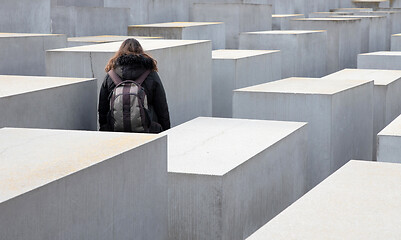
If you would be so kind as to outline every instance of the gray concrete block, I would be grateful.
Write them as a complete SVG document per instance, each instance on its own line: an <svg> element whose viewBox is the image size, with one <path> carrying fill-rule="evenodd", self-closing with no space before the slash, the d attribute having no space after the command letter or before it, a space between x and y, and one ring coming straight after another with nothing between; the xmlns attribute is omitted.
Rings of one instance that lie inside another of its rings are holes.
<svg viewBox="0 0 401 240"><path fill-rule="evenodd" d="M309 14L309 18L324 18L331 17L339 15L344 16L350 16L354 14L353 12L314 12Z"/></svg>
<svg viewBox="0 0 401 240"><path fill-rule="evenodd" d="M384 162L401 163L401 114L392 122L381 131L377 136L378 140L378 144L377 159L380 162Z"/></svg>
<svg viewBox="0 0 401 240"><path fill-rule="evenodd" d="M140 25L132 25L128 26L128 35L135 36L140 36L161 37L165 39L200 40L212 40L212 49L225 49L226 40L225 29L225 24L222 22L170 22L166 23L160 23Z"/></svg>
<svg viewBox="0 0 401 240"><path fill-rule="evenodd" d="M114 42L118 42L123 41L129 38L142 39L162 39L159 37L155 37L135 36L128 36L108 35L100 35L102 36L97 36L77 37L72 37L67 39L68 43L68 47L72 47L90 45L97 44Z"/></svg>
<svg viewBox="0 0 401 240"><path fill-rule="evenodd" d="M240 240L248 236L305 193L305 173L307 154L307 127L304 123L230 119L198 118L167 131L169 142L168 148L169 208L169 239L207 239Z"/></svg>
<svg viewBox="0 0 401 240"><path fill-rule="evenodd" d="M138 39L144 50L158 61L159 75L165 88L170 114L172 126L180 124L199 116L212 116L212 95L211 91L212 79L211 41L181 40L148 40ZM53 76L72 77L92 77L99 79L98 86L99 87L106 75L104 68L108 61L115 53L119 48L122 42L114 42L110 43L92 45L70 48L47 51L46 60L47 75Z"/></svg>
<svg viewBox="0 0 401 240"><path fill-rule="evenodd" d="M309 13L310 9L310 8L314 7L315 4L308 0L296 0L298 1L290 0L274 0L273 4L273 13L276 14L305 14Z"/></svg>
<svg viewBox="0 0 401 240"><path fill-rule="evenodd" d="M363 54L359 54L358 57L358 68L361 69L378 69L397 70L401 70L401 51L382 51L380 52L376 52Z"/></svg>
<svg viewBox="0 0 401 240"><path fill-rule="evenodd" d="M380 3L386 2L389 0L352 0L352 3L355 7L360 8L367 8L378 9L380 5Z"/></svg>
<svg viewBox="0 0 401 240"><path fill-rule="evenodd" d="M35 34L13 33L0 33L0 48L3 56L0 60L0 74L17 75L36 75L34 76L46 75L45 64L45 56L46 50L66 47L67 43L66 36L59 34Z"/></svg>
<svg viewBox="0 0 401 240"><path fill-rule="evenodd" d="M336 12L348 12L357 13L359 14L360 12L373 11L373 9L371 8L362 8L348 7L344 7L342 8L334 9L331 11ZM352 2L348 0L347 0L343 0L345 1ZM350 4L349 6L351 6Z"/></svg>
<svg viewBox="0 0 401 240"><path fill-rule="evenodd" d="M4 0L0 0L0 32L8 32L31 33L51 33L51 9L50 0L20 0L16 1Z"/></svg>
<svg viewBox="0 0 401 240"><path fill-rule="evenodd" d="M232 49L237 49L239 44L239 34L242 32L256 31L271 30L272 24L272 9L271 5L261 4L218 3L195 3L192 8L191 21L198 21L202 22L209 21L219 21L225 23L226 35L226 47Z"/></svg>
<svg viewBox="0 0 401 240"><path fill-rule="evenodd" d="M260 229L246 240L262 240L273 239L277 240L300 239L330 239L334 240L351 239L364 239L368 240L383 239L398 239L401 233L400 227L401 221L399 217L401 213L401 199L400 195L401 189L401 165L397 164L360 161L350 161L350 162L296 202Z"/></svg>
<svg viewBox="0 0 401 240"><path fill-rule="evenodd" d="M339 168L353 158L372 159L373 121L373 81L359 80L352 81L312 78L289 78L287 79L235 90L233 98L233 117L238 118L308 122L309 138L308 146L309 156L307 173L309 190Z"/></svg>
<svg viewBox="0 0 401 240"><path fill-rule="evenodd" d="M289 30L290 28L290 20L292 19L299 18L303 18L306 16L303 14L273 14L272 17L272 30Z"/></svg>
<svg viewBox="0 0 401 240"><path fill-rule="evenodd" d="M281 79L281 55L280 51L245 50L216 50L212 52L213 65L212 84L212 92L213 114L214 117L232 117L232 91L236 89Z"/></svg>
<svg viewBox="0 0 401 240"><path fill-rule="evenodd" d="M52 4L52 6L71 6L88 7L104 7L104 0L51 0Z"/></svg>
<svg viewBox="0 0 401 240"><path fill-rule="evenodd" d="M291 20L291 28L297 30L327 30L328 47L327 56L327 72L330 73L349 67L355 68L357 64L357 56L360 52L361 36L360 31L361 19L343 18L306 18L304 19L299 19Z"/></svg>
<svg viewBox="0 0 401 240"><path fill-rule="evenodd" d="M391 36L391 51L401 51L401 34L395 34Z"/></svg>
<svg viewBox="0 0 401 240"><path fill-rule="evenodd" d="M96 98L96 79L59 78L55 77L41 77L0 75L0 127L17 127L40 128L59 129L96 130L96 119L97 113Z"/></svg>
<svg viewBox="0 0 401 240"><path fill-rule="evenodd" d="M282 78L293 77L321 77L327 74L326 66L327 52L327 32L325 31L286 30L282 31L266 31L241 33L240 38L240 49L255 49L276 50L280 50L282 57L281 72Z"/></svg>
<svg viewBox="0 0 401 240"><path fill-rule="evenodd" d="M374 80L374 91L373 120L373 157L376 158L376 148L377 144L376 137L379 132L399 115L401 114L401 103L400 99L401 93L401 71L391 70L354 69L346 69L327 76L323 78L339 79L352 81L356 79L367 80Z"/></svg>
<svg viewBox="0 0 401 240"><path fill-rule="evenodd" d="M0 167L2 171L0 178L0 240L27 239L35 240L52 239L62 240L73 239L103 240L138 239L167 239L167 138L155 135L151 135L79 131L20 129L2 128L0 132L0 148L1 156Z"/></svg>
<svg viewBox="0 0 401 240"><path fill-rule="evenodd" d="M127 27L129 23L129 8L110 8L88 7L62 6L52 6L51 17L52 33L60 33L67 34L68 37L101 35L105 34L118 35L127 35Z"/></svg>

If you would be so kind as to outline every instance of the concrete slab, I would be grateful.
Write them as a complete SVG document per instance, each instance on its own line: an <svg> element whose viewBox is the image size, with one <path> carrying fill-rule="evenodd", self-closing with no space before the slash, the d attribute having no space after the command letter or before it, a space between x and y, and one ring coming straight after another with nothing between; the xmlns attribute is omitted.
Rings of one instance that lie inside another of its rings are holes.
<svg viewBox="0 0 401 240"><path fill-rule="evenodd" d="M305 171L307 155L306 123L229 119L198 118L167 131L169 141L168 150L169 206L169 239L213 239L231 240L244 239L294 201L305 193Z"/></svg>
<svg viewBox="0 0 401 240"><path fill-rule="evenodd" d="M361 28L360 30L361 21L360 19L346 18L306 18L302 19L297 19L291 20L291 28L297 30L327 30L328 47L327 56L327 72L330 73L349 67L355 68L357 65L357 60L356 56L360 53L360 43L361 41L360 36Z"/></svg>
<svg viewBox="0 0 401 240"><path fill-rule="evenodd" d="M172 127L199 116L212 116L212 95L211 90L212 80L212 74L211 41L181 40L148 40L138 39L144 50L158 61L159 74L165 89L169 106ZM47 75L53 76L74 77L93 77L100 80L98 83L98 88L106 75L104 68L108 61L115 53L119 48L122 42L113 42L109 43L92 45L47 51L46 62Z"/></svg>
<svg viewBox="0 0 401 240"><path fill-rule="evenodd" d="M67 34L68 37L87 36L102 35L106 34L115 35L127 35L127 27L129 23L129 8L82 7L70 6L52 6L51 17L52 33L60 33Z"/></svg>
<svg viewBox="0 0 401 240"><path fill-rule="evenodd" d="M21 0L15 1L1 0L0 17L0 32L8 32L31 33L51 33L51 9L50 0Z"/></svg>
<svg viewBox="0 0 401 240"><path fill-rule="evenodd" d="M53 6L72 6L89 7L104 7L104 0L51 0Z"/></svg>
<svg viewBox="0 0 401 240"><path fill-rule="evenodd" d="M391 70L355 69L346 69L327 76L323 79L339 79L352 81L356 79L367 80L374 80L374 91L373 120L373 156L375 160L377 142L376 137L379 132L399 115L401 114L401 104L400 100L401 92L401 71Z"/></svg>
<svg viewBox="0 0 401 240"><path fill-rule="evenodd" d="M167 23L160 23L140 25L134 25L128 26L128 35L146 36L155 37L161 37L165 39L171 39L194 40L212 40L212 49L225 49L226 40L225 29L225 24L222 22L169 22Z"/></svg>
<svg viewBox="0 0 401 240"><path fill-rule="evenodd" d="M272 17L272 30L289 30L290 28L290 20L296 18L303 18L306 16L303 14L273 14Z"/></svg>
<svg viewBox="0 0 401 240"><path fill-rule="evenodd" d="M236 90L233 97L233 116L237 118L260 119L287 121L297 121L308 122L309 150L309 156L307 173L309 190L351 159L356 158L372 159L373 121L373 81L359 80L352 81L312 78L290 78L286 79Z"/></svg>
<svg viewBox="0 0 401 240"><path fill-rule="evenodd" d="M346 7L344 8L340 8L331 10L334 12L351 12L356 13L369 11L373 11L373 9L371 8L356 8L350 7ZM349 2L351 1L348 0L344 0Z"/></svg>
<svg viewBox="0 0 401 240"><path fill-rule="evenodd" d="M388 0L352 0L353 5L360 8L370 8L375 9L379 8L380 4L388 2Z"/></svg>
<svg viewBox="0 0 401 240"><path fill-rule="evenodd" d="M36 34L14 33L0 33L0 48L3 56L0 60L0 74L19 75L33 75L40 76L46 75L45 66L45 51L51 49L67 47L67 43L66 36L59 34Z"/></svg>
<svg viewBox="0 0 401 240"><path fill-rule="evenodd" d="M309 14L309 18L324 18L331 17L339 15L344 16L350 16L354 14L353 12L314 12Z"/></svg>
<svg viewBox="0 0 401 240"><path fill-rule="evenodd" d="M232 117L232 91L236 89L281 79L281 51L247 50L216 50L212 52L213 66L212 100L213 104L213 117Z"/></svg>
<svg viewBox="0 0 401 240"><path fill-rule="evenodd" d="M53 77L11 76L13 75L0 75L0 127L19 127L38 128L61 129L96 130L96 123L97 109L95 97L96 97L96 79L61 78Z"/></svg>
<svg viewBox="0 0 401 240"><path fill-rule="evenodd" d="M307 14L314 5L313 3L308 0L296 0L298 1L290 0L274 0L272 6L273 4L273 13L276 14Z"/></svg>
<svg viewBox="0 0 401 240"><path fill-rule="evenodd" d="M384 162L401 163L401 115L400 115L377 135L378 141L377 161Z"/></svg>
<svg viewBox="0 0 401 240"><path fill-rule="evenodd" d="M128 239L134 236L138 239L167 239L167 138L154 135L131 134L98 132L2 128L0 132L0 168L2 173L0 177L0 238L5 240L12 239L30 239L34 240L51 239L87 239L91 240L106 239Z"/></svg>
<svg viewBox="0 0 401 240"><path fill-rule="evenodd" d="M96 36L76 37L69 38L67 39L68 43L68 47L72 47L89 45L113 42L123 41L129 38L142 39L162 39L159 37L155 37L135 36L128 36L108 35L102 35L100 36Z"/></svg>
<svg viewBox="0 0 401 240"><path fill-rule="evenodd" d="M401 199L401 165L397 164L369 162L363 161L352 161L304 196L251 236L246 240L258 240L269 239L284 240L297 238L302 239L331 239L335 240L348 239L360 239L373 240L385 238L390 239L397 239L401 233L400 229Z"/></svg>
<svg viewBox="0 0 401 240"><path fill-rule="evenodd" d="M327 74L326 66L327 52L327 31L287 30L281 31L266 31L241 33L240 38L240 49L253 49L280 50L282 54L281 74L283 78L292 77L321 77Z"/></svg>
<svg viewBox="0 0 401 240"><path fill-rule="evenodd" d="M380 52L376 52L363 54L359 54L358 57L358 68L361 69L378 69L397 70L401 70L401 51L382 51Z"/></svg>
<svg viewBox="0 0 401 240"><path fill-rule="evenodd" d="M272 24L272 6L265 4L228 3L194 3L191 13L191 21L205 22L206 21L219 21L225 23L226 35L226 48L231 49L237 49L239 45L239 34L242 32L256 31L271 30Z"/></svg>
<svg viewBox="0 0 401 240"><path fill-rule="evenodd" d="M401 33L399 34L395 34L391 36L391 51L401 51Z"/></svg>

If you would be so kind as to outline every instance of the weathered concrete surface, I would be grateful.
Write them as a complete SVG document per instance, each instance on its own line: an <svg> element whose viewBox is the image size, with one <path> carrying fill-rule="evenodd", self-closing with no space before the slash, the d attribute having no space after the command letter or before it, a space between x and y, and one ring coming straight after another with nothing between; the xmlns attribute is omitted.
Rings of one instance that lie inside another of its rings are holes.
<svg viewBox="0 0 401 240"><path fill-rule="evenodd" d="M381 162L401 163L401 115L400 115L377 135L378 139L378 145L377 160Z"/></svg>
<svg viewBox="0 0 401 240"><path fill-rule="evenodd" d="M401 33L399 34L395 34L391 36L391 51L401 51Z"/></svg>
<svg viewBox="0 0 401 240"><path fill-rule="evenodd" d="M272 17L272 30L289 30L290 28L290 20L296 18L303 18L306 16L303 14L273 14Z"/></svg>
<svg viewBox="0 0 401 240"><path fill-rule="evenodd" d="M398 116L401 114L401 103L400 99L401 93L401 71L391 70L354 69L346 69L327 76L325 78L339 79L352 81L356 79L367 80L374 80L374 87L373 124L373 157L376 158L377 135L380 131Z"/></svg>
<svg viewBox="0 0 401 240"><path fill-rule="evenodd" d="M293 77L321 77L327 74L326 66L327 52L327 32L325 31L286 30L282 31L266 31L241 33L239 49L251 49L280 50L282 57L281 72L282 78Z"/></svg>
<svg viewBox="0 0 401 240"><path fill-rule="evenodd" d="M22 76L0 75L0 127L19 127L38 128L59 129L96 130L96 119L97 113L96 98L96 79L59 78L55 77L40 77Z"/></svg>
<svg viewBox="0 0 401 240"><path fill-rule="evenodd" d="M242 32L256 31L271 30L272 24L272 5L262 4L216 3L195 3L192 8L191 21L197 21L201 22L210 21L219 21L225 23L226 35L226 48L233 49L237 49L239 44L239 34Z"/></svg>
<svg viewBox="0 0 401 240"><path fill-rule="evenodd" d="M68 47L72 47L89 45L96 44L106 43L123 41L129 38L142 39L162 39L159 37L155 37L135 36L128 36L108 35L100 35L102 36L97 36L77 37L72 37L67 39L68 43Z"/></svg>
<svg viewBox="0 0 401 240"><path fill-rule="evenodd" d="M377 9L381 3L388 2L388 0L352 0L352 2L355 7L362 8L368 8Z"/></svg>
<svg viewBox="0 0 401 240"><path fill-rule="evenodd" d="M166 23L162 23L139 25L134 25L128 26L128 35L135 36L140 36L161 37L165 39L172 39L195 40L212 40L212 49L225 49L226 40L225 29L225 24L222 22L168 22Z"/></svg>
<svg viewBox="0 0 401 240"><path fill-rule="evenodd" d="M212 80L212 74L211 41L181 40L147 40L139 39L139 41L146 52L147 52L158 61L159 75L165 88L170 114L172 126L180 124L199 116L212 116L212 95L211 90ZM108 61L115 53L119 48L122 42L113 42L109 43L92 45L47 51L46 62L47 75L53 76L76 77L93 77L100 80L98 82L98 88L106 75L104 68Z"/></svg>
<svg viewBox="0 0 401 240"><path fill-rule="evenodd" d="M88 7L62 6L53 6L51 12L52 33L60 33L67 34L68 37L102 35L106 34L123 35L127 35L127 27L129 23L129 8L110 8Z"/></svg>
<svg viewBox="0 0 401 240"><path fill-rule="evenodd" d="M358 13L359 15L359 12L373 11L373 9L371 8L358 8L350 7L346 7L344 8L340 8L331 10L334 12L347 12ZM351 1L345 0L343 1L347 1L349 2Z"/></svg>
<svg viewBox="0 0 401 240"><path fill-rule="evenodd" d="M355 15L353 16L336 16L334 17L345 18L343 17L350 18L357 18L361 19L361 45L360 43L361 49L361 53L364 53L378 51L382 51L386 50L386 16L369 16Z"/></svg>
<svg viewBox="0 0 401 240"><path fill-rule="evenodd" d="M132 134L80 131L41 130L0 128L0 168L3 172L0 176L0 240L27 239L35 240L52 239L62 240L73 239L104 240L109 239L117 240L124 239L160 239L167 239L167 138L154 135Z"/></svg>
<svg viewBox="0 0 401 240"><path fill-rule="evenodd" d="M297 19L291 20L291 28L297 30L327 30L328 47L327 56L327 72L330 73L349 67L355 68L357 64L357 56L360 52L360 43L361 41L360 36L361 28L360 30L361 21L360 19L346 18L305 18L303 19Z"/></svg>
<svg viewBox="0 0 401 240"><path fill-rule="evenodd" d="M361 69L378 69L397 70L401 70L401 51L382 51L380 52L376 52L363 54L359 54L358 57L358 68Z"/></svg>
<svg viewBox="0 0 401 240"><path fill-rule="evenodd" d="M8 32L31 33L51 33L51 22L50 18L51 12L50 0L20 0L16 1L4 0L0 0L0 32Z"/></svg>
<svg viewBox="0 0 401 240"><path fill-rule="evenodd" d="M305 14L309 13L310 9L313 7L317 7L317 5L314 5L318 2L313 3L308 0L296 0L298 1L290 0L273 0L273 13L276 14Z"/></svg>
<svg viewBox="0 0 401 240"><path fill-rule="evenodd" d="M354 14L353 12L314 12L309 14L309 18L324 18L336 16L340 15L343 16L350 16Z"/></svg>
<svg viewBox="0 0 401 240"><path fill-rule="evenodd" d="M104 7L104 0L51 0L52 6L72 6L89 7Z"/></svg>
<svg viewBox="0 0 401 240"><path fill-rule="evenodd" d="M232 91L236 89L281 79L281 60L282 56L280 51L245 50L216 50L212 52L213 65L212 84L212 92L213 114L214 117L232 117Z"/></svg>
<svg viewBox="0 0 401 240"><path fill-rule="evenodd" d="M364 161L350 161L350 162L296 202L260 229L246 240L262 240L273 239L277 240L300 239L331 239L335 240L354 239L376 240L381 239L398 239L401 233L399 226L401 225L401 183L401 164L368 162Z"/></svg>
<svg viewBox="0 0 401 240"><path fill-rule="evenodd" d="M309 153L308 170L308 190L313 187L350 160L354 158L372 159L373 121L373 81L360 80L346 81L339 79L299 78L290 78L251 87L235 90L233 98L233 117L238 118L308 122L309 138L308 149Z"/></svg>
<svg viewBox="0 0 401 240"><path fill-rule="evenodd" d="M307 151L307 127L304 123L230 119L198 118L167 131L169 141L168 150L169 204L169 239L206 239L239 240L244 239L305 193L305 183Z"/></svg>
<svg viewBox="0 0 401 240"><path fill-rule="evenodd" d="M45 64L45 51L51 49L67 47L67 43L66 36L59 34L35 34L13 33L0 33L0 47L2 56L0 59L0 74L19 75L46 75Z"/></svg>

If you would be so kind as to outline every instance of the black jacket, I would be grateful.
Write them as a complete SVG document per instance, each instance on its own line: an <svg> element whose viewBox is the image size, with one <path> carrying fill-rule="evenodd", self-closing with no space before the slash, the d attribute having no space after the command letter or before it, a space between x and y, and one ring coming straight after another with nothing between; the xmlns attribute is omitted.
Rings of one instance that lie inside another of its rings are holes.
<svg viewBox="0 0 401 240"><path fill-rule="evenodd" d="M142 85L147 95L148 104L152 120L160 124L164 130L170 129L170 120L168 107L165 92L161 81L156 71L152 71L145 80ZM153 64L151 59L142 55L123 55L117 59L115 72L124 80L135 80L147 70L152 70ZM116 86L110 77L107 73L100 90L98 111L99 113L99 118L100 130L109 130L108 115L110 108L110 94Z"/></svg>

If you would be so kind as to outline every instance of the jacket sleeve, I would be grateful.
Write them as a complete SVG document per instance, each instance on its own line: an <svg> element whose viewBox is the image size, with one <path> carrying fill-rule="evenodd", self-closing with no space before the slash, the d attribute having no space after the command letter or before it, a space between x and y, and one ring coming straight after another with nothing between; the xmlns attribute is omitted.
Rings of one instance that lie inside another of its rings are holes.
<svg viewBox="0 0 401 240"><path fill-rule="evenodd" d="M155 71L154 77L155 75L156 88L155 86L154 98L153 103L154 101L153 107L159 123L162 127L164 131L165 130L170 129L170 119L167 101L165 91L162 83L158 74Z"/></svg>
<svg viewBox="0 0 401 240"><path fill-rule="evenodd" d="M107 129L107 116L110 109L109 103L109 99L108 98L110 93L107 84L108 74L107 74L100 89L98 108L99 118L100 131L108 130Z"/></svg>

